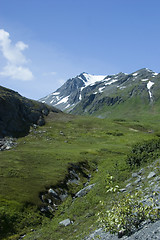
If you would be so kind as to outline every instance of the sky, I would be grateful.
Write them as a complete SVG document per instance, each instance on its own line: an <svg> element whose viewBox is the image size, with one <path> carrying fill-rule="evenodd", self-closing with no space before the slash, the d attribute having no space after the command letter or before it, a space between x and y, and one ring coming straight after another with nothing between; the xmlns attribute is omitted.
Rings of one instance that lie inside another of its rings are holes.
<svg viewBox="0 0 160 240"><path fill-rule="evenodd" d="M160 0L26 0L0 0L0 85L14 90L26 97L37 100L55 91L67 80L78 75L83 72L98 75L106 75L115 74L119 72L130 73L145 67L150 69L156 72L160 72Z"/></svg>

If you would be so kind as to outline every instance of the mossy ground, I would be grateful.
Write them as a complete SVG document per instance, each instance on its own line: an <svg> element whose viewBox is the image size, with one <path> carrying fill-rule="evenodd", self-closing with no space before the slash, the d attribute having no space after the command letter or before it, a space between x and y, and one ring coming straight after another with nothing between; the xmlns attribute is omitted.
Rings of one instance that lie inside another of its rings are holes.
<svg viewBox="0 0 160 240"><path fill-rule="evenodd" d="M129 176L131 170L126 163L126 157L134 143L158 137L155 135L159 132L160 120L158 117L138 120L120 119L101 119L90 117L77 117L60 113L51 113L46 120L46 125L32 130L28 136L21 138L17 140L18 144L16 148L8 151L0 152L0 194L1 198L0 203L0 208L1 212L6 213L6 231L1 232L1 238L14 240L19 238L19 234L27 234L24 239L49 239L83 239L86 233L93 230L96 225L96 214L100 209L99 201L106 199L106 177L108 173L114 176L117 183L123 187L124 180ZM69 197L58 209L53 219L49 219L41 215L37 207L41 204L39 197L39 193L49 187L64 179L67 173L67 169L70 163L82 162L86 161L91 165L96 163L98 167L98 171L92 172L91 183L96 183L95 187L84 197L73 200ZM67 227L62 227L57 223L69 217L75 223ZM109 194L108 201L113 197ZM37 231L30 232L32 228Z"/></svg>

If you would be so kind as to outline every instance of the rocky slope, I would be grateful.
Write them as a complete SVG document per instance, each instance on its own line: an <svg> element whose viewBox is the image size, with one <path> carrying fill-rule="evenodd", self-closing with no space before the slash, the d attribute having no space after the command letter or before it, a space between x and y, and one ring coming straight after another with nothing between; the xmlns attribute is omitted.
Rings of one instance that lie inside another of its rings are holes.
<svg viewBox="0 0 160 240"><path fill-rule="evenodd" d="M142 228L138 231L133 234L134 235L128 236L123 236L121 239L124 240L136 240L134 239L141 240L145 240L160 239L160 220L154 223L151 223L147 224ZM112 235L103 231L103 229L97 229L96 231L87 238L84 240L116 240L120 239L118 236Z"/></svg>
<svg viewBox="0 0 160 240"><path fill-rule="evenodd" d="M63 85L53 93L39 100L56 107L64 111L70 112L76 114L87 114L100 115L102 113L105 117L109 115L115 107L120 106L125 104L132 105L137 105L148 106L157 102L159 98L159 91L160 86L159 82L160 78L160 74L154 72L146 68L144 68L130 74L123 73L119 73L114 75L102 76L98 76L92 75L85 73L80 74L74 78L70 79Z"/></svg>
<svg viewBox="0 0 160 240"><path fill-rule="evenodd" d="M0 86L0 137L10 136L17 137L22 136L28 133L30 126L34 124L41 125L45 123L44 117L48 115L50 111L56 112L60 112L60 110L58 110L53 107L48 106L45 104L22 97L21 95L14 91Z"/></svg>
<svg viewBox="0 0 160 240"><path fill-rule="evenodd" d="M138 191L142 191L143 195L143 197L142 201L144 205L150 205L151 203L151 198L155 200L156 205L156 209L160 209L160 158L153 163L146 167L141 169L137 172L132 173L131 177L125 182L126 186L122 189L119 190L122 192L125 196L125 194L134 192L134 190ZM126 239L130 240L139 239L147 240L150 239L160 239L160 220L157 220L157 221L153 223L149 220L148 221L142 222L142 223L137 230L135 230L131 236L121 236L121 239ZM107 232L106 233L104 229L100 228L92 232L87 238L86 236L85 240L99 239L108 240L117 240L119 239L118 235L114 235Z"/></svg>

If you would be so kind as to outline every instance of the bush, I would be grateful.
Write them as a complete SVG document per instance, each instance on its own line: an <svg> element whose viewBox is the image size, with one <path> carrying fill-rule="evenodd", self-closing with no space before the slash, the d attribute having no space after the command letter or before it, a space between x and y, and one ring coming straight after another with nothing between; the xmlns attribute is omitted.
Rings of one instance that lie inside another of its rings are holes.
<svg viewBox="0 0 160 240"><path fill-rule="evenodd" d="M156 159L159 155L160 157L160 139L151 139L153 140L144 141L143 143L139 143L133 146L131 153L127 156L126 162L131 166L129 167L139 166L142 164L140 163L146 162L150 159Z"/></svg>
<svg viewBox="0 0 160 240"><path fill-rule="evenodd" d="M36 226L42 223L42 216L41 216L39 211L38 211L36 206L30 206L24 207L15 201L13 201L3 200L3 207L1 204L0 209L0 239L2 239L8 237L12 235L20 232L27 228L31 228Z"/></svg>
<svg viewBox="0 0 160 240"><path fill-rule="evenodd" d="M105 210L101 212L98 213L98 220L100 223L101 227L113 234L117 233L120 238L124 235L130 235L137 229L138 229L143 221L148 220L152 221L157 220L160 216L159 211L160 210L156 208L157 206L156 202L152 196L149 201L145 204L142 203L143 197L142 192L138 191L133 194L126 194L120 199L120 195L116 195L115 199L111 204L111 209L109 210ZM113 187L113 182L111 181L111 177L108 182L107 189L107 193L110 192L115 193L119 191L117 186ZM100 204L104 206L104 202L100 202L102 203Z"/></svg>
<svg viewBox="0 0 160 240"><path fill-rule="evenodd" d="M159 214L158 209L154 208L154 203L151 205L144 205L141 201L140 193L136 191L136 193L132 195L128 194L123 197L122 200L114 202L111 208L112 209L99 214L99 218L98 220L105 229L105 230L110 232L111 233L116 233L120 236L125 235L129 235L135 231L140 225L143 221L148 220L154 221L155 220L159 218ZM153 202L153 198L149 201Z"/></svg>

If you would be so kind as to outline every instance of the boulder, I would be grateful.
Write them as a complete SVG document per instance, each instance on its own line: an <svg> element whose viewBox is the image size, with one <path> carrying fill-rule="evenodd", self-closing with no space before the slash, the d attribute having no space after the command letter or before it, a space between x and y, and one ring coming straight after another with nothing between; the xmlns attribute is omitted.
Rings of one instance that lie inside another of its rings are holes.
<svg viewBox="0 0 160 240"><path fill-rule="evenodd" d="M149 179L156 176L156 173L154 172L150 172L147 178Z"/></svg>
<svg viewBox="0 0 160 240"><path fill-rule="evenodd" d="M57 193L51 188L48 190L49 195L50 194L54 197L58 199L59 199L59 197Z"/></svg>
<svg viewBox="0 0 160 240"><path fill-rule="evenodd" d="M88 185L88 186L82 189L74 195L76 196L74 197L82 197L86 195L95 185L96 184L91 184L93 185Z"/></svg>
<svg viewBox="0 0 160 240"><path fill-rule="evenodd" d="M72 222L70 219L66 219L58 223L61 225L66 227L67 226L73 223Z"/></svg>

